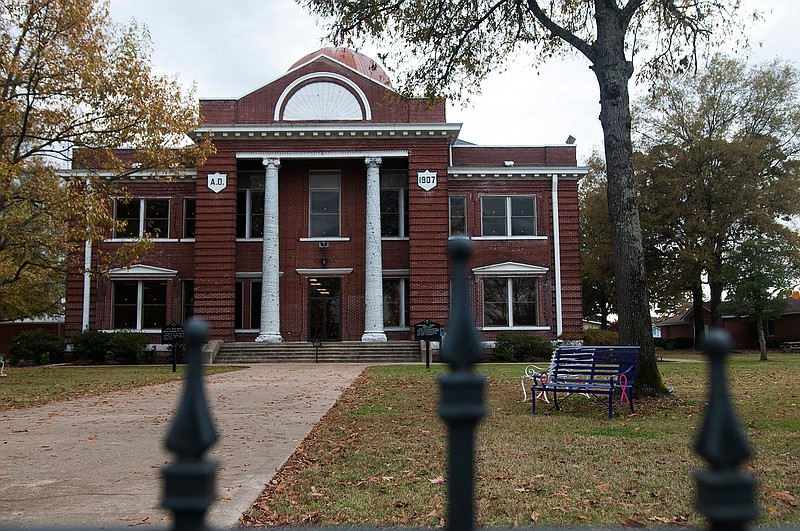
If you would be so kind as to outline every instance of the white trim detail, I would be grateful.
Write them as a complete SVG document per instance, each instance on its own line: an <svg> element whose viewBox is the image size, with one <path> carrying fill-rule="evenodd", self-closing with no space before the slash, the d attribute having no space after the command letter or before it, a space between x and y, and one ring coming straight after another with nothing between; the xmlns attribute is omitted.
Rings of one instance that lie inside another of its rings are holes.
<svg viewBox="0 0 800 531"><path fill-rule="evenodd" d="M309 269L296 269L297 273L302 276L337 276L348 275L353 272L353 268L313 268Z"/></svg>
<svg viewBox="0 0 800 531"><path fill-rule="evenodd" d="M552 179L552 202L553 226L553 237L555 285L555 300L556 322L556 335L561 336L563 331L562 308L561 262L560 249L558 186L558 175L553 174Z"/></svg>
<svg viewBox="0 0 800 531"><path fill-rule="evenodd" d="M328 159L335 158L339 159L350 158L359 159L369 157L389 158L394 157L408 157L410 153L406 150L389 150L385 151L326 151L304 152L237 152L236 159L258 159L269 158L292 159Z"/></svg>
<svg viewBox="0 0 800 531"><path fill-rule="evenodd" d="M348 242L352 239L348 237L302 237L298 239L301 242Z"/></svg>
<svg viewBox="0 0 800 531"><path fill-rule="evenodd" d="M202 138L206 136L213 138L253 140L276 139L341 139L348 138L352 139L365 138L373 139L394 138L446 138L452 144L457 140L462 124L458 123L376 123L354 122L333 123L329 122L291 122L286 123L255 125L227 124L212 124L197 128L194 132L195 138Z"/></svg>
<svg viewBox="0 0 800 531"><path fill-rule="evenodd" d="M409 277L410 273L410 269L383 269L383 278L405 278Z"/></svg>
<svg viewBox="0 0 800 531"><path fill-rule="evenodd" d="M364 121L364 114L361 103L351 90L337 83L326 80L318 80L300 87L287 99L284 107L282 119L286 121Z"/></svg>
<svg viewBox="0 0 800 531"><path fill-rule="evenodd" d="M469 238L472 240L523 240L541 240L545 241L549 238L546 236L542 236L539 235L535 236L474 236ZM464 237L460 235L452 236L453 237Z"/></svg>
<svg viewBox="0 0 800 531"><path fill-rule="evenodd" d="M475 275L498 276L519 276L524 275L528 276L535 275L544 275L550 270L545 267L513 262L505 262L501 263L478 267L472 270Z"/></svg>
<svg viewBox="0 0 800 531"><path fill-rule="evenodd" d="M136 264L128 267L113 269L109 271L109 276L116 279L120 278L141 277L172 277L177 276L178 271L170 269L140 264Z"/></svg>
<svg viewBox="0 0 800 531"><path fill-rule="evenodd" d="M588 167L561 167L527 166L500 167L496 166L487 166L485 167L450 167L447 172L449 180L482 180L486 179L543 180L550 180L553 176L565 179L579 179L586 175Z"/></svg>
<svg viewBox="0 0 800 531"><path fill-rule="evenodd" d="M338 74L327 72L319 72L305 75L297 79L288 85L281 94L276 104L274 115L274 121L281 121L281 111L284 102L287 98L297 86L311 79L325 78L334 79L341 82L350 87L360 100L364 108L364 119L368 121L372 119L370 104L365 94L358 85L351 80Z"/></svg>

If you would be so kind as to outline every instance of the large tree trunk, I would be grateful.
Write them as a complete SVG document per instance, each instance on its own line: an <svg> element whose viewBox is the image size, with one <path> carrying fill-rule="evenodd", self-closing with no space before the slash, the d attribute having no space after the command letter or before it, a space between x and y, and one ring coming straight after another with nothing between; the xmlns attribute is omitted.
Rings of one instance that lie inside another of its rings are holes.
<svg viewBox="0 0 800 531"><path fill-rule="evenodd" d="M623 344L640 345L640 350L635 388L637 395L653 396L666 393L656 362L649 303L646 282L641 228L633 179L630 106L628 84L633 71L633 64L626 60L624 43L626 23L621 20L621 12L611 3L595 1L598 37L593 46L595 60L592 66L599 83L601 108L600 119L603 130L607 170L609 215L611 228L611 242L618 301L619 329L620 339Z"/></svg>
<svg viewBox="0 0 800 531"><path fill-rule="evenodd" d="M695 350L702 350L705 336L705 318L703 304L702 285L696 285L691 288L692 298L693 317L694 329L694 346Z"/></svg>
<svg viewBox="0 0 800 531"><path fill-rule="evenodd" d="M757 328L759 344L760 352L760 361L768 361L766 346L763 317L759 316L757 322Z"/></svg>

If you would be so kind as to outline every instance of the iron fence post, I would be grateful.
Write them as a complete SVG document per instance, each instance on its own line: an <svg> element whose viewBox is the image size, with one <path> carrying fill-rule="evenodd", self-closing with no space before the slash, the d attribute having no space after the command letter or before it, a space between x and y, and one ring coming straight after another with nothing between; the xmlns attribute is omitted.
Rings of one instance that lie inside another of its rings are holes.
<svg viewBox="0 0 800 531"><path fill-rule="evenodd" d="M163 468L164 486L163 506L171 510L173 514L173 530L180 531L203 530L208 528L205 522L205 514L216 498L214 481L218 462L203 460L203 455L218 439L206 401L202 378L201 354L203 345L208 339L208 324L199 320L190 320L186 326L186 341L188 348L188 367L182 397L172 424L166 437L165 446L177 456L175 462Z"/></svg>
<svg viewBox="0 0 800 531"><path fill-rule="evenodd" d="M466 271L467 262L471 252L469 241L465 238L454 238L449 241L448 252L452 269L451 306L447 334L442 345L441 359L451 366L451 372L440 376L440 398L439 415L448 426L448 477L447 481L448 503L446 526L448 530L470 531L475 528L474 486L475 436L477 424L486 414L484 394L485 378L472 370L472 365L481 359L482 350L471 314L468 298Z"/></svg>
<svg viewBox="0 0 800 531"><path fill-rule="evenodd" d="M756 478L738 469L739 464L750 457L752 452L728 393L724 364L731 347L730 337L724 330L710 330L705 341L705 350L710 362L710 386L708 403L704 421L695 444L695 452L710 463L710 470L693 472L696 485L696 509L708 519L711 530L741 530L747 527L748 522L759 517L755 496Z"/></svg>

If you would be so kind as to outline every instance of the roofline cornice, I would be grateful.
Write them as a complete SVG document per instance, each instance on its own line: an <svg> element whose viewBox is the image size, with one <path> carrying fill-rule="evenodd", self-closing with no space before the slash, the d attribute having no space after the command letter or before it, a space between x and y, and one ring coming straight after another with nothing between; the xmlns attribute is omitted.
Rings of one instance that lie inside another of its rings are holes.
<svg viewBox="0 0 800 531"><path fill-rule="evenodd" d="M566 167L536 166L515 166L511 167L448 167L448 180L484 180L488 178L509 179L551 179L554 174L563 179L579 179L586 175L589 168L584 166Z"/></svg>
<svg viewBox="0 0 800 531"><path fill-rule="evenodd" d="M446 138L450 144L455 144L463 124L456 123L349 123L287 123L256 125L228 124L207 124L193 131L195 138L202 138L207 136L212 139L260 140L270 139L341 139L345 138L358 139L411 138Z"/></svg>

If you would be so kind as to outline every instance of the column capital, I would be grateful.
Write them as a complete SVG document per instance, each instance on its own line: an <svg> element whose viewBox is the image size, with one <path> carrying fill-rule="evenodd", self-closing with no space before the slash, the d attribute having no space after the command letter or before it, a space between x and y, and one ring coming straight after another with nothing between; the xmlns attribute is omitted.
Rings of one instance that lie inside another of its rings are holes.
<svg viewBox="0 0 800 531"><path fill-rule="evenodd" d="M381 157L365 157L365 165L369 168L375 168L379 167L382 163L382 161Z"/></svg>
<svg viewBox="0 0 800 531"><path fill-rule="evenodd" d="M262 160L262 164L269 169L270 165L276 169L280 167L280 158L265 158L263 159Z"/></svg>

